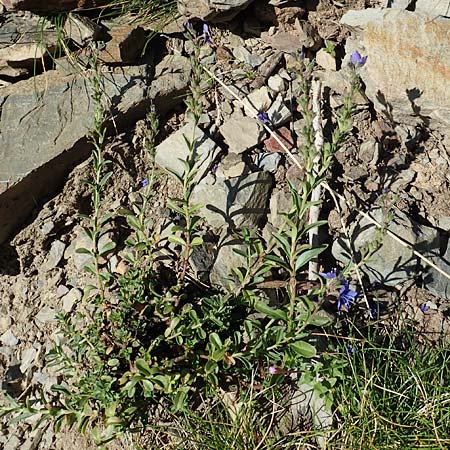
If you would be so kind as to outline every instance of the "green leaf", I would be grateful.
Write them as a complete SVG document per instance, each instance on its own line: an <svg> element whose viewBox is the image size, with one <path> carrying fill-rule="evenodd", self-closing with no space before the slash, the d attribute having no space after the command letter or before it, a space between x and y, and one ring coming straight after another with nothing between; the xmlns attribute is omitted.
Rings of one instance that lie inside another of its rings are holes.
<svg viewBox="0 0 450 450"><path fill-rule="evenodd" d="M148 377L152 376L152 372L149 367L147 362L144 359L140 358L135 361L136 367L141 374L147 377Z"/></svg>
<svg viewBox="0 0 450 450"><path fill-rule="evenodd" d="M289 344L290 348L296 353L306 358L310 358L315 356L316 354L316 348L310 344L306 342L302 341L299 341Z"/></svg>
<svg viewBox="0 0 450 450"><path fill-rule="evenodd" d="M107 253L108 253L116 247L116 243L112 241L108 242L99 250L99 256L101 256Z"/></svg>
<svg viewBox="0 0 450 450"><path fill-rule="evenodd" d="M295 271L297 271L307 263L316 257L327 248L327 245L323 245L318 247L307 250L301 253L297 259L295 265Z"/></svg>
<svg viewBox="0 0 450 450"><path fill-rule="evenodd" d="M81 254L87 254L91 256L94 256L94 254L92 250L82 247L75 249L75 251L76 253Z"/></svg>
<svg viewBox="0 0 450 450"><path fill-rule="evenodd" d="M315 314L309 318L308 322L310 325L322 327L330 325L332 323L332 319L329 317L325 315L320 313Z"/></svg>
<svg viewBox="0 0 450 450"><path fill-rule="evenodd" d="M168 201L167 199L167 207L171 209L179 214L184 217L185 213L184 209L183 209L176 204L173 200L169 199Z"/></svg>
<svg viewBox="0 0 450 450"><path fill-rule="evenodd" d="M146 379L142 379L141 384L142 382L143 392L145 397L149 397L153 396L154 386L152 382L150 380Z"/></svg>
<svg viewBox="0 0 450 450"><path fill-rule="evenodd" d="M130 214L126 216L126 220L129 226L135 230L139 230L141 229L141 225L139 222L139 221L136 216Z"/></svg>
<svg viewBox="0 0 450 450"><path fill-rule="evenodd" d="M223 345L223 344L218 334L216 333L211 333L209 336L209 340L213 347L213 348L218 349L222 347Z"/></svg>
<svg viewBox="0 0 450 450"><path fill-rule="evenodd" d="M176 235L170 235L168 238L169 242L175 243L183 247L187 246L186 245L186 241L182 238Z"/></svg>
<svg viewBox="0 0 450 450"><path fill-rule="evenodd" d="M256 301L254 306L257 311L264 314L268 317L273 319L277 319L286 321L287 319L287 314L284 310L274 309L268 306L268 305L261 301Z"/></svg>
<svg viewBox="0 0 450 450"><path fill-rule="evenodd" d="M197 236L196 236L192 239L191 244L192 247L202 245L203 243L203 239L201 237Z"/></svg>
<svg viewBox="0 0 450 450"><path fill-rule="evenodd" d="M186 402L189 389L189 388L185 387L181 387L176 393L173 399L173 404L175 412L176 411L181 411L186 409Z"/></svg>

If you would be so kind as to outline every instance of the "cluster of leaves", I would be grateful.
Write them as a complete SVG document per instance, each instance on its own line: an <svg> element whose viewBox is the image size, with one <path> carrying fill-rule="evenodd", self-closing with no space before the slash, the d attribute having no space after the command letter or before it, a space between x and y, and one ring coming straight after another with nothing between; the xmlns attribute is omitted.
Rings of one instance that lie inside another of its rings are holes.
<svg viewBox="0 0 450 450"><path fill-rule="evenodd" d="M199 209L191 200L196 176L196 137L185 137L189 155L182 173L172 173L182 186L182 197L169 200L168 206L180 217L168 238L178 256L175 260L159 259L162 242L147 214L155 188L156 173L152 167L143 184L143 191L137 201L122 213L131 232L126 242L128 270L119 275L105 269L104 260L116 245L112 242L100 247L101 238L110 230L112 215L102 213L102 196L107 182L112 173L103 157L104 138L101 79L97 72L92 79L93 94L97 109L92 137L93 147L91 187L93 211L84 230L92 242L91 248L79 251L89 254L94 262L86 267L97 282L86 288L83 304L75 315L61 316L61 323L64 339L48 356L63 375L62 382L52 387L53 395L46 394L34 402L28 400L25 407L14 402L6 412L20 412L19 417L40 413L43 420L51 419L59 426L65 421L83 431L89 427L98 443L107 442L123 431L145 426L154 416L159 404L176 412L194 408L201 395L213 395L220 389L226 390L232 386L242 389L251 384L272 385L286 381L282 373L298 372L302 381L310 383L321 395L330 395L331 389L343 372L324 355L319 355L311 337L312 330L329 325L330 319L320 311L325 288L319 284L305 291L299 274L309 262L324 250L325 246L313 248L305 242L308 230L323 223L308 224L308 211L312 204L309 199L312 189L324 178L332 158L349 129L350 105L345 111L337 132L325 149L320 173L313 173L312 164L315 158L307 84L299 102L307 122L305 133L308 143L302 153L308 176L297 188L290 184L292 208L284 217L284 224L268 243L246 229L236 232L236 238L244 244L245 266L232 270L233 287L229 290L200 283L188 276L189 261L194 247L201 245ZM187 103L197 126L201 112L201 69L196 52L193 59L192 95ZM153 153L158 124L154 110L149 113L149 136L146 143L149 155ZM276 281L277 298L271 300L264 283L268 276Z"/></svg>

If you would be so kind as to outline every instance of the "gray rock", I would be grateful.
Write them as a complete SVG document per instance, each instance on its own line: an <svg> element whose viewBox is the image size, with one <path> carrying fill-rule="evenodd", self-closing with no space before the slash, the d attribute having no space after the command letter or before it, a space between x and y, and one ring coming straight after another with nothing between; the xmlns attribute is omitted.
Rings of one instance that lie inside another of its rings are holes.
<svg viewBox="0 0 450 450"><path fill-rule="evenodd" d="M34 63L42 58L55 51L57 43L57 33L51 22L44 18L29 12L21 12L17 13L7 13L0 24L0 67L7 65L15 67L27 67L32 68Z"/></svg>
<svg viewBox="0 0 450 450"><path fill-rule="evenodd" d="M83 77L62 75L57 71L48 71L43 74L2 89L0 94L0 162L0 242L4 241L18 224L25 220L39 198L50 193L57 188L73 165L89 155L88 135L94 120L94 109L89 81ZM147 66L132 67L133 75L128 75L125 68L120 68L120 73L104 73L105 102L108 101L107 111L113 115L115 130L121 130L140 117L145 116L150 100L147 94ZM104 122L109 126L114 125L109 121ZM27 132L18 133L19 129Z"/></svg>
<svg viewBox="0 0 450 450"><path fill-rule="evenodd" d="M246 164L242 159L241 155L234 153L230 153L223 158L220 162L217 169L216 176L223 178L232 178L237 177L243 175L247 168Z"/></svg>
<svg viewBox="0 0 450 450"><path fill-rule="evenodd" d="M268 172L275 173L279 166L281 159L281 155L278 153L274 153L270 152L268 153L259 153L255 156L254 161L257 166L261 169Z"/></svg>
<svg viewBox="0 0 450 450"><path fill-rule="evenodd" d="M237 60L246 64L254 68L258 67L264 62L265 58L259 55L250 53L245 47L239 46L232 50L233 55Z"/></svg>
<svg viewBox="0 0 450 450"><path fill-rule="evenodd" d="M361 44L368 58L366 64L358 70L366 88L366 94L373 103L378 112L394 122L414 126L423 126L440 131L445 135L449 135L450 115L450 78L447 74L450 70L450 60L441 56L450 54L450 42L448 38L450 31L450 20L438 17L433 20L427 15L403 10L391 9L383 10L367 9L360 11L350 11L344 15L341 22L362 30L361 35Z"/></svg>
<svg viewBox="0 0 450 450"><path fill-rule="evenodd" d="M49 322L54 322L56 319L56 310L53 308L46 306L45 306L36 314L35 318L35 322L38 327L42 327Z"/></svg>
<svg viewBox="0 0 450 450"><path fill-rule="evenodd" d="M163 115L179 103L183 101L184 95L188 89L191 71L191 66L188 58L178 55L168 55L155 67L155 77L150 86L149 97L153 99L156 108L159 114Z"/></svg>
<svg viewBox="0 0 450 450"><path fill-rule="evenodd" d="M257 172L230 179L218 178L214 179L213 175L209 175L198 184L194 190L192 199L193 203L203 205L199 213L208 223L212 227L217 229L226 226L233 228L238 227L252 227L256 226L267 212L268 193L272 183L271 175L266 172Z"/></svg>
<svg viewBox="0 0 450 450"><path fill-rule="evenodd" d="M268 87L264 86L251 92L243 101L244 105L246 105L245 110L246 114L251 116L248 110L257 112L266 111L270 108L272 101L269 94Z"/></svg>
<svg viewBox="0 0 450 450"><path fill-rule="evenodd" d="M0 333L3 333L9 329L13 322L11 317L9 315L5 314L1 316L0 317Z"/></svg>
<svg viewBox="0 0 450 450"><path fill-rule="evenodd" d="M81 46L82 46L88 42L97 39L101 31L101 27L87 17L71 12L67 18L64 26L64 30L67 36L72 40Z"/></svg>
<svg viewBox="0 0 450 450"><path fill-rule="evenodd" d="M237 14L248 6L253 0L178 0L178 9L181 15L185 16L188 18L197 18L207 22L221 22L231 20Z"/></svg>
<svg viewBox="0 0 450 450"><path fill-rule="evenodd" d="M11 329L7 329L0 337L0 341L3 345L8 346L16 346L19 342L18 338L14 335Z"/></svg>
<svg viewBox="0 0 450 450"><path fill-rule="evenodd" d="M269 88L273 90L273 91L277 93L281 93L285 91L286 88L284 79L279 75L277 74L270 77L267 82Z"/></svg>
<svg viewBox="0 0 450 450"><path fill-rule="evenodd" d="M413 0L388 0L387 3L388 3L387 6L391 8L398 9L408 9L413 2ZM429 0L426 1L429 3Z"/></svg>
<svg viewBox="0 0 450 450"><path fill-rule="evenodd" d="M450 5L448 0L416 0L415 5L415 11L426 14L433 18L442 17L450 17Z"/></svg>
<svg viewBox="0 0 450 450"><path fill-rule="evenodd" d="M423 278L423 287L433 294L446 300L450 300L450 279L446 277L435 269L427 266L425 270L425 274ZM443 271L450 275L450 247L448 240L444 239L443 242L446 246L446 249L442 255L438 252L430 259Z"/></svg>
<svg viewBox="0 0 450 450"><path fill-rule="evenodd" d="M275 188L271 194L270 203L270 212L268 216L268 222L273 225L277 230L284 222L282 215L284 213L288 213L292 207L292 198L291 193L287 191L279 188Z"/></svg>
<svg viewBox="0 0 450 450"><path fill-rule="evenodd" d="M3 450L17 450L21 448L21 444L22 442L15 434L11 434L13 435L10 435L6 443L3 448Z"/></svg>
<svg viewBox="0 0 450 450"><path fill-rule="evenodd" d="M24 374L34 363L39 350L33 347L29 348L24 350L22 354L20 367L20 371Z"/></svg>
<svg viewBox="0 0 450 450"><path fill-rule="evenodd" d="M221 286L227 290L231 291L235 285L236 279L233 273L233 269L245 269L246 265L246 258L235 251L245 252L246 248L242 241L227 235L223 235L219 241L216 259L210 273L210 280L212 284Z"/></svg>
<svg viewBox="0 0 450 450"><path fill-rule="evenodd" d="M282 94L279 94L271 106L267 111L268 116L271 123L274 127L278 127L284 124L289 121L292 116L290 109L285 105Z"/></svg>
<svg viewBox="0 0 450 450"><path fill-rule="evenodd" d="M45 262L44 266L46 270L50 270L56 267L60 262L63 257L66 246L66 244L58 240L52 242L51 247Z"/></svg>
<svg viewBox="0 0 450 450"><path fill-rule="evenodd" d="M322 44L322 39L319 34L316 28L307 21L305 20L296 20L296 26L300 40L302 46L308 49L314 50L318 50Z"/></svg>
<svg viewBox="0 0 450 450"><path fill-rule="evenodd" d="M373 137L367 141L363 142L360 146L359 152L358 156L361 161L375 166L378 160L381 146Z"/></svg>
<svg viewBox="0 0 450 450"><path fill-rule="evenodd" d="M199 128L188 123L182 128L171 135L167 139L157 146L156 150L155 161L157 165L166 170L172 170L179 174L183 174L185 169L184 162L189 158L189 149L185 139L191 142L195 140L194 153L197 161L196 166L198 170L194 180L200 180L212 165L220 150L216 143L212 140Z"/></svg>
<svg viewBox="0 0 450 450"><path fill-rule="evenodd" d="M231 152L236 153L242 153L260 144L264 140L266 133L262 125L257 120L250 117L244 117L235 113L227 119L220 128L220 131Z"/></svg>
<svg viewBox="0 0 450 450"><path fill-rule="evenodd" d="M63 312L69 313L73 308L75 304L80 302L82 297L82 294L80 290L76 288L72 288L68 293L61 298Z"/></svg>
<svg viewBox="0 0 450 450"><path fill-rule="evenodd" d="M316 60L317 65L326 70L330 70L333 71L337 70L337 65L335 57L334 57L328 52L324 49L320 49L317 53L315 58Z"/></svg>
<svg viewBox="0 0 450 450"><path fill-rule="evenodd" d="M367 261L365 265L361 268L372 283L377 282L390 286L394 286L411 279L416 276L420 267L420 262L410 249L403 246L389 236L380 234L377 228L365 218L357 220L349 229L350 240L353 246L353 250L359 259L361 258L361 251L369 245L374 243L378 238L382 238L382 245ZM387 224L388 229L413 246L418 251L429 257L435 256L439 250L439 240L437 231L429 227L423 226L412 221L403 213L396 211L396 217ZM332 252L335 258L345 264L350 260L351 256L346 239L339 238L333 243ZM385 221L382 209L375 209L369 212L374 219L381 223Z"/></svg>

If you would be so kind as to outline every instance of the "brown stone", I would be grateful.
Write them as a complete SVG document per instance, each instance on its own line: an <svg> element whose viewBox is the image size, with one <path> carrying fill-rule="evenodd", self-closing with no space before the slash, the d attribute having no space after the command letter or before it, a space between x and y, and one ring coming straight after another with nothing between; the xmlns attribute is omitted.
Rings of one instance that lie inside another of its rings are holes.
<svg viewBox="0 0 450 450"><path fill-rule="evenodd" d="M123 25L108 31L112 38L111 40L107 42L106 47L100 54L100 58L103 62L110 63L130 63L135 62L140 55L146 41L146 34L144 29L139 26Z"/></svg>
<svg viewBox="0 0 450 450"><path fill-rule="evenodd" d="M286 127L282 127L275 131L275 133L283 143L290 151L294 146L294 141L291 134L290 130ZM273 136L271 136L264 141L265 147L267 151L274 152L278 152L282 153L285 152L284 148L280 144Z"/></svg>

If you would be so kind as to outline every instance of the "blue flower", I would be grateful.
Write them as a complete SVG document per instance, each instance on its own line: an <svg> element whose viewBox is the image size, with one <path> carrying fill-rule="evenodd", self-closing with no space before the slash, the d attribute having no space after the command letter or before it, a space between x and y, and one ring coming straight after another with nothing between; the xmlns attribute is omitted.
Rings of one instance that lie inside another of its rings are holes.
<svg viewBox="0 0 450 450"><path fill-rule="evenodd" d="M327 279L334 279L338 276L337 275L336 269L333 269L329 272L319 272L319 275L324 278Z"/></svg>
<svg viewBox="0 0 450 450"><path fill-rule="evenodd" d="M269 117L267 113L263 111L259 111L257 115L258 119L262 121L262 122L267 124L271 122L270 121Z"/></svg>
<svg viewBox="0 0 450 450"><path fill-rule="evenodd" d="M354 352L355 354L355 350L354 347L352 345L348 345L347 349L347 353L349 356L353 356Z"/></svg>
<svg viewBox="0 0 450 450"><path fill-rule="evenodd" d="M211 45L213 44L212 40L211 39L210 30L209 32L209 27L205 22L203 25L203 34L205 42Z"/></svg>
<svg viewBox="0 0 450 450"><path fill-rule="evenodd" d="M425 303L424 303L420 305L420 310L425 313L426 312L429 310L429 306Z"/></svg>
<svg viewBox="0 0 450 450"><path fill-rule="evenodd" d="M350 61L356 66L361 66L365 64L367 60L367 56L362 56L356 49L351 55Z"/></svg>
<svg viewBox="0 0 450 450"><path fill-rule="evenodd" d="M144 187L148 186L149 183L147 178L144 178L141 182L142 186Z"/></svg>
<svg viewBox="0 0 450 450"><path fill-rule="evenodd" d="M350 285L348 281L344 281L343 285L339 292L337 307L337 311L348 311L353 303L358 294L357 292L350 289Z"/></svg>

